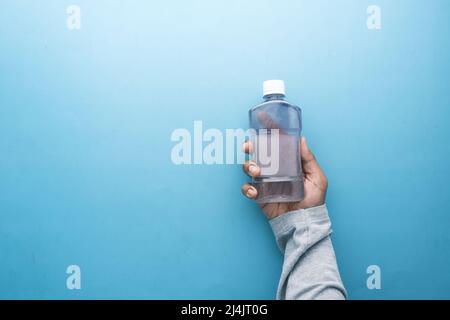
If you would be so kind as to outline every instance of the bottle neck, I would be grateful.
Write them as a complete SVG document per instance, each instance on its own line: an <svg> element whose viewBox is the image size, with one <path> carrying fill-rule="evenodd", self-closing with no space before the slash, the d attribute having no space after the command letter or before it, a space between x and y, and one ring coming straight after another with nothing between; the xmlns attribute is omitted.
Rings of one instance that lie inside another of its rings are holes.
<svg viewBox="0 0 450 320"><path fill-rule="evenodd" d="M265 101L278 100L283 100L285 99L285 95L281 94L270 94L268 95L267 95L263 97Z"/></svg>

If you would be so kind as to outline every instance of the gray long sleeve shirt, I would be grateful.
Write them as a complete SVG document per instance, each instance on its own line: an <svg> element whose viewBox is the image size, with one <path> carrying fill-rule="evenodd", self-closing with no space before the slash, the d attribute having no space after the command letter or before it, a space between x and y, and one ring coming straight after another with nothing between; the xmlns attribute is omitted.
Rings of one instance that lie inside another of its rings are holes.
<svg viewBox="0 0 450 320"><path fill-rule="evenodd" d="M286 213L269 221L273 231L279 248L284 255L284 261L277 293L277 299L346 299L347 295L339 274L337 263L330 236L332 231L326 205L306 209L302 209Z"/></svg>

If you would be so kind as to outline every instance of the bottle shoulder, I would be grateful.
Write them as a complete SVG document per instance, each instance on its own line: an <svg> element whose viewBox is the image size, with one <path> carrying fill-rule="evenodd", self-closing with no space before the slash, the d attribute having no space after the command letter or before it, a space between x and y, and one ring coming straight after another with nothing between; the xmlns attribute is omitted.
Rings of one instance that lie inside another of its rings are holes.
<svg viewBox="0 0 450 320"><path fill-rule="evenodd" d="M250 112L257 111L257 110L270 109L275 107L279 107L290 108L295 109L301 112L301 108L300 107L285 100L268 100L270 101L265 101L257 105L253 106L250 110Z"/></svg>
<svg viewBox="0 0 450 320"><path fill-rule="evenodd" d="M250 126L253 128L265 128L268 126L267 119L270 119L270 123L275 123L277 127L287 129L301 129L302 115L301 109L297 106L292 104L285 100L269 100L255 106L249 110L249 114Z"/></svg>

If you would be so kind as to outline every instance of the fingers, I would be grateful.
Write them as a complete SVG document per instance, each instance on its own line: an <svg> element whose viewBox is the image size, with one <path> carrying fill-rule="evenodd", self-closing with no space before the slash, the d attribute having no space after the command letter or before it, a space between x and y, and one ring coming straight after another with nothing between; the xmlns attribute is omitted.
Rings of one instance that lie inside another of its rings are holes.
<svg viewBox="0 0 450 320"><path fill-rule="evenodd" d="M256 188L255 188L249 184L244 184L241 189L242 192L244 196L248 197L250 199L255 199L257 196L257 192Z"/></svg>
<svg viewBox="0 0 450 320"><path fill-rule="evenodd" d="M256 163L250 160L248 161L246 161L243 166L243 171L248 175L251 177L256 177L260 175L261 174L261 170L260 169L256 164Z"/></svg>
<svg viewBox="0 0 450 320"><path fill-rule="evenodd" d="M301 156L302 166L304 173L309 174L317 173L321 173L321 169L314 155L310 150L307 144L306 139L305 137L301 137L301 146L300 144Z"/></svg>
<svg viewBox="0 0 450 320"><path fill-rule="evenodd" d="M260 175L261 172L259 167L257 166L255 162L254 162L250 160L244 163L243 167L243 171L248 175L251 177L255 177ZM250 199L254 199L256 198L258 193L257 192L256 188L252 186L249 184L244 184L241 189L243 195ZM249 154L253 152L253 146L251 141L246 141L243 145L243 149L245 153Z"/></svg>
<svg viewBox="0 0 450 320"><path fill-rule="evenodd" d="M248 154L252 154L253 152L253 145L252 141L248 140L249 141L244 142L243 147L243 151Z"/></svg>

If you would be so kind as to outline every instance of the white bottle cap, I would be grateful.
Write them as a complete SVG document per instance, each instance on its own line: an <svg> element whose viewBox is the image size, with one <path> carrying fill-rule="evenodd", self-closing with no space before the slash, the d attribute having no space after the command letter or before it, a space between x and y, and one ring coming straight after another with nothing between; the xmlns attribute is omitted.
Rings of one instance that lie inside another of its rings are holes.
<svg viewBox="0 0 450 320"><path fill-rule="evenodd" d="M265 80L263 84L263 96L271 95L272 94L276 94L285 95L285 88L284 81L282 80Z"/></svg>

